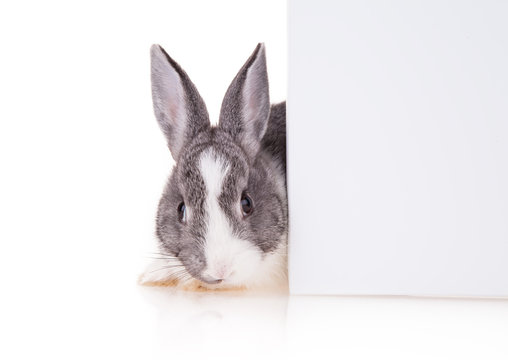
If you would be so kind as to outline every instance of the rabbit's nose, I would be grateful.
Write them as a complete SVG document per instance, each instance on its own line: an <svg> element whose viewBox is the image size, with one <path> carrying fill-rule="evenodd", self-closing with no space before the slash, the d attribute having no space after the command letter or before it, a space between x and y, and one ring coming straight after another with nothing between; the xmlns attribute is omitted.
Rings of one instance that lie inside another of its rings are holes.
<svg viewBox="0 0 508 360"><path fill-rule="evenodd" d="M231 276L232 272L231 267L224 264L213 264L216 266L213 266L204 273L204 275L212 279L218 283L219 283L225 280L229 277Z"/></svg>

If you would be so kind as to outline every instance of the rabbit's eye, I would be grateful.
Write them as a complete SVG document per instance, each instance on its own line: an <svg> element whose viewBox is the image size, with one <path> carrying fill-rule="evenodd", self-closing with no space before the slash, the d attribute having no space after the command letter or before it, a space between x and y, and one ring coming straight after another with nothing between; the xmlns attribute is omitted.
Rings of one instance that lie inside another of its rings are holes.
<svg viewBox="0 0 508 360"><path fill-rule="evenodd" d="M180 222L185 223L186 221L186 207L184 202L182 202L177 206L178 215Z"/></svg>
<svg viewBox="0 0 508 360"><path fill-rule="evenodd" d="M246 216L250 215L253 209L253 204L252 200L248 195L244 194L243 193L241 200L241 206L243 215Z"/></svg>

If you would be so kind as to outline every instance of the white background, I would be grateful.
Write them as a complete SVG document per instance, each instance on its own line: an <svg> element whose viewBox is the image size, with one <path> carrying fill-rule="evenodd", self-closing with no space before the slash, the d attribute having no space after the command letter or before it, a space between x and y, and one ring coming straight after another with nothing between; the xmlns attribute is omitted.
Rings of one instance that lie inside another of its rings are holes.
<svg viewBox="0 0 508 360"><path fill-rule="evenodd" d="M268 358L325 357L406 359L505 358L508 353L508 303L500 301L458 301L433 299L304 297L173 293L167 289L141 288L135 284L153 246L154 216L158 199L172 162L152 112L149 79L149 45L159 42L187 71L208 104L212 119L216 119L222 97L231 80L259 41L266 42L272 98L276 102L285 99L286 79L286 13L284 1L120 2L1 2L0 8L0 359L62 358L144 359L159 358L235 358L261 356Z"/></svg>

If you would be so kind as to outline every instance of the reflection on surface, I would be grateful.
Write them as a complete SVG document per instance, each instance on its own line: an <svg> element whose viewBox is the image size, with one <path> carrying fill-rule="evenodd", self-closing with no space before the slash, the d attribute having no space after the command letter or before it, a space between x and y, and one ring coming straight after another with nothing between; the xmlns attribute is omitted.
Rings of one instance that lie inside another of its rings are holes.
<svg viewBox="0 0 508 360"><path fill-rule="evenodd" d="M357 359L387 358L392 359L473 358L505 359L508 353L508 300L477 300L394 297L289 296L281 294L253 294L242 292L195 293L178 291L170 288L145 288L141 290L146 302L156 309L157 345L158 358L173 358L176 354L183 358L282 358L319 357Z"/></svg>
<svg viewBox="0 0 508 360"><path fill-rule="evenodd" d="M447 299L406 297L379 297L299 296L290 298L287 321L287 345L291 353L305 353L309 355L316 352L346 359L480 359L507 359L508 352L508 300Z"/></svg>
<svg viewBox="0 0 508 360"><path fill-rule="evenodd" d="M162 352L168 354L177 354L193 358L207 358L211 356L224 357L252 357L263 354L268 349L273 354L282 354L285 344L286 323L288 296L284 294L267 294L240 292L192 292L180 291L169 288L145 287L142 291L147 301L157 308L159 345Z"/></svg>

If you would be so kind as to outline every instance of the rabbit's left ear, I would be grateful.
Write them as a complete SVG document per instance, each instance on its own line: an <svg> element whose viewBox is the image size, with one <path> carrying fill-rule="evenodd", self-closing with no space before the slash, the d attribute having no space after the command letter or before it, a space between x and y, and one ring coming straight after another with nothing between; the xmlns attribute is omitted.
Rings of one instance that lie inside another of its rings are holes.
<svg viewBox="0 0 508 360"><path fill-rule="evenodd" d="M193 139L198 133L209 128L210 124L207 109L198 91L185 72L158 44L151 47L151 71L152 93L153 103L155 115L162 130L167 139L168 145L174 159L177 160L186 143Z"/></svg>
<svg viewBox="0 0 508 360"><path fill-rule="evenodd" d="M233 80L227 91L222 104L219 121L219 127L231 135L236 142L246 151L249 157L254 158L259 150L260 144L267 127L270 110L269 90L266 64L265 47L261 42Z"/></svg>

